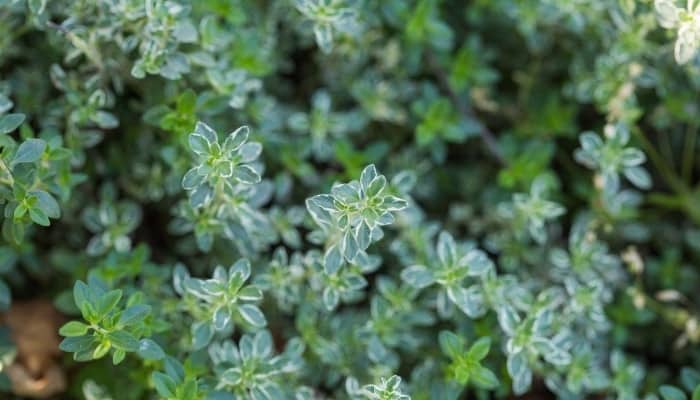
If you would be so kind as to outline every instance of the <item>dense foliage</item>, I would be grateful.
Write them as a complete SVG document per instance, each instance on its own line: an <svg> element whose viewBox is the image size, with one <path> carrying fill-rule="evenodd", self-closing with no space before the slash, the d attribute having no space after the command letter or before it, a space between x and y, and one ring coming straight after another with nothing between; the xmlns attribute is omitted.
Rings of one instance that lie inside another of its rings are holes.
<svg viewBox="0 0 700 400"><path fill-rule="evenodd" d="M535 398L700 399L700 163L698 139L700 104L700 0L196 0L0 0L0 204L3 210L0 246L0 308L8 314L29 300L46 299L64 316L60 329L62 355L53 361L66 385L46 396L63 399L169 399L173 400L288 399L488 399L530 394ZM17 388L28 357L17 343L18 329L0 331L0 389L4 398L39 395Z"/></svg>

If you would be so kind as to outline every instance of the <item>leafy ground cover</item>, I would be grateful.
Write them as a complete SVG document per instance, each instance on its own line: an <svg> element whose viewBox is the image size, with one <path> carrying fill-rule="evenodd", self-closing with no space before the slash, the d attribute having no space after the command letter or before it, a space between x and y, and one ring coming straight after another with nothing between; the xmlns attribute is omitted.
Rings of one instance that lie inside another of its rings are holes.
<svg viewBox="0 0 700 400"><path fill-rule="evenodd" d="M0 389L3 398L224 400L247 399L507 399L514 398L699 400L700 197L698 147L700 75L700 5L692 0L276 0L0 0L0 205L3 211L0 250Z"/></svg>

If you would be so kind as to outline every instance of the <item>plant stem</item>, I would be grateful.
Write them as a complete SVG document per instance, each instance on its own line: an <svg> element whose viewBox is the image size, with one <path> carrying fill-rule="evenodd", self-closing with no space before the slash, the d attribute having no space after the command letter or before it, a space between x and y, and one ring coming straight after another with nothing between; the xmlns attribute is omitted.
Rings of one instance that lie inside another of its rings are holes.
<svg viewBox="0 0 700 400"><path fill-rule="evenodd" d="M694 164L694 158L698 128L696 124L688 127L688 132L686 133L684 146L683 153L683 157L681 173L683 180L690 185L692 181L692 177Z"/></svg>

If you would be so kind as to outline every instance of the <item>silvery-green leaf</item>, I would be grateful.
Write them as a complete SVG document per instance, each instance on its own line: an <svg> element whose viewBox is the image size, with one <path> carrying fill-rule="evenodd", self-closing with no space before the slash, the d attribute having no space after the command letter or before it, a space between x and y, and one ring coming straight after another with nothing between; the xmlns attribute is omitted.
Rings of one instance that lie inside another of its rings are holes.
<svg viewBox="0 0 700 400"><path fill-rule="evenodd" d="M642 167L628 167L623 170L623 173L628 180L637 187L641 189L649 189L652 185L652 181L650 176L648 172Z"/></svg>
<svg viewBox="0 0 700 400"><path fill-rule="evenodd" d="M447 288L447 294L451 301L463 312L468 316L472 318L477 318L483 314L483 301L479 292L475 291L474 287L467 289L460 286L452 286Z"/></svg>
<svg viewBox="0 0 700 400"><path fill-rule="evenodd" d="M223 148L224 153L229 153L237 150L247 141L249 134L249 127L244 125L229 134L224 143Z"/></svg>
<svg viewBox="0 0 700 400"><path fill-rule="evenodd" d="M231 317L226 306L221 306L215 310L212 320L214 325L215 330L220 331L225 329L228 325Z"/></svg>
<svg viewBox="0 0 700 400"><path fill-rule="evenodd" d="M388 211L400 211L406 208L408 204L406 200L400 198L392 195L388 196L385 196L381 206Z"/></svg>
<svg viewBox="0 0 700 400"><path fill-rule="evenodd" d="M205 138L209 145L217 142L218 138L216 133L213 129L203 122L197 122L195 127L194 134L198 134Z"/></svg>
<svg viewBox="0 0 700 400"><path fill-rule="evenodd" d="M357 254L359 250L357 242L351 230L347 230L343 236L342 241L341 248L344 258L349 261L352 261Z"/></svg>
<svg viewBox="0 0 700 400"><path fill-rule="evenodd" d="M325 53L330 53L332 49L333 41L333 33L331 25L328 23L316 23L313 29L316 41L320 49Z"/></svg>
<svg viewBox="0 0 700 400"><path fill-rule="evenodd" d="M249 142L249 143L242 144L238 150L241 158L240 162L244 163L248 163L253 161L257 159L260 155L262 151L262 145L257 142Z"/></svg>
<svg viewBox="0 0 700 400"><path fill-rule="evenodd" d="M273 344L272 337L266 329L262 331L258 332L255 336L253 344L253 353L259 357L264 358L271 354L273 350Z"/></svg>
<svg viewBox="0 0 700 400"><path fill-rule="evenodd" d="M471 276L480 276L486 273L489 269L493 268L493 263L483 251L479 250L470 250L463 258L459 263L467 266L469 271L468 274Z"/></svg>
<svg viewBox="0 0 700 400"><path fill-rule="evenodd" d="M499 323L501 327L507 334L512 335L515 331L519 322L520 322L520 318L516 311L510 306L506 305L500 305L497 310L497 315Z"/></svg>
<svg viewBox="0 0 700 400"><path fill-rule="evenodd" d="M243 282L247 280L250 276L251 272L251 266L249 260L245 258L241 258L234 263L230 268L228 272L229 279L233 279L235 275Z"/></svg>
<svg viewBox="0 0 700 400"><path fill-rule="evenodd" d="M254 286L246 286L241 289L238 293L238 299L245 301L257 301L261 300L263 296L261 291L258 287Z"/></svg>
<svg viewBox="0 0 700 400"><path fill-rule="evenodd" d="M437 252L438 258L440 262L443 266L454 266L457 261L457 250L455 242L451 234L445 231L441 231L439 235L437 245Z"/></svg>
<svg viewBox="0 0 700 400"><path fill-rule="evenodd" d="M252 304L243 304L238 307L239 314L244 320L253 326L259 328L264 327L267 323L264 315L260 309L256 306Z"/></svg>
<svg viewBox="0 0 700 400"><path fill-rule="evenodd" d="M204 183L205 184L201 184L194 189L190 195L190 203L193 208L198 208L204 206L210 202L213 195L213 189L208 184Z"/></svg>
<svg viewBox="0 0 700 400"><path fill-rule="evenodd" d="M366 221L362 221L356 228L356 237L358 245L360 250L366 250L371 242L371 229Z"/></svg>
<svg viewBox="0 0 700 400"><path fill-rule="evenodd" d="M198 322L193 324L191 329L192 331L192 344L193 350L198 350L203 348L208 345L212 338L214 333L209 324L205 322Z"/></svg>
<svg viewBox="0 0 700 400"><path fill-rule="evenodd" d="M667 29L671 29L676 27L679 21L679 10L676 6L672 0L655 0L654 4L654 8L656 12L657 17L661 26Z"/></svg>
<svg viewBox="0 0 700 400"><path fill-rule="evenodd" d="M340 201L345 204L351 203L355 202L359 200L359 193L356 188L349 184L336 184L331 188L331 193L335 199Z"/></svg>
<svg viewBox="0 0 700 400"><path fill-rule="evenodd" d="M343 263L343 256L342 256L338 245L333 245L327 250L324 256L324 269L327 274L335 274L339 270Z"/></svg>
<svg viewBox="0 0 700 400"><path fill-rule="evenodd" d="M183 189L188 190L192 190L204 182L206 176L198 174L198 168L195 167L190 169L183 177L182 181L182 185Z"/></svg>
<svg viewBox="0 0 700 400"><path fill-rule="evenodd" d="M237 180L242 183L249 184L255 184L261 182L261 177L253 168L248 165L242 164L244 165L237 165L234 169L233 177Z"/></svg>
<svg viewBox="0 0 700 400"><path fill-rule="evenodd" d="M403 281L414 287L419 289L424 288L431 285L434 281L434 277L432 272L426 267L422 265L414 265L406 268L401 272L401 277Z"/></svg>
<svg viewBox="0 0 700 400"><path fill-rule="evenodd" d="M687 63L690 59L694 57L696 53L698 44L693 42L693 38L688 38L680 35L676 41L674 49L674 56L677 63L681 65Z"/></svg>
<svg viewBox="0 0 700 400"><path fill-rule="evenodd" d="M366 196L370 197L374 197L380 194L383 190L386 185L386 179L382 174L373 179L365 190Z"/></svg>
<svg viewBox="0 0 700 400"><path fill-rule="evenodd" d="M373 180L377 177L377 173L376 168L374 164L370 164L363 169L360 179L360 183L362 190L366 192L370 185Z"/></svg>
<svg viewBox="0 0 700 400"><path fill-rule="evenodd" d="M622 150L621 157L621 161L625 167L633 167L642 164L646 161L646 157L644 153L640 150L635 148L626 148Z"/></svg>
<svg viewBox="0 0 700 400"><path fill-rule="evenodd" d="M524 354L521 351L520 353L509 355L507 361L507 369L512 379L512 385L514 393L519 395L525 393L530 387L532 379L532 372L528 365Z"/></svg>
<svg viewBox="0 0 700 400"><path fill-rule="evenodd" d="M339 295L338 291L330 287L326 287L323 292L323 302L325 306L328 311L332 311L337 305L339 301Z"/></svg>

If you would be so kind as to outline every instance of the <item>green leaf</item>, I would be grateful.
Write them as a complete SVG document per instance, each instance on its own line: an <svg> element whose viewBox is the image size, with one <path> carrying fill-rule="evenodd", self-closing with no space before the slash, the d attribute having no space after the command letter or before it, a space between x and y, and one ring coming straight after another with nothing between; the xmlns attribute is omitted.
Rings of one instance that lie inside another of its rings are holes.
<svg viewBox="0 0 700 400"><path fill-rule="evenodd" d="M47 2L47 0L28 0L28 5L33 14L42 14L45 10Z"/></svg>
<svg viewBox="0 0 700 400"><path fill-rule="evenodd" d="M230 133L224 142L223 149L224 153L229 153L237 150L247 141L249 134L249 127L244 125L240 127L234 131Z"/></svg>
<svg viewBox="0 0 700 400"><path fill-rule="evenodd" d="M0 94L0 114L4 113L12 108L14 104L8 97L1 93Z"/></svg>
<svg viewBox="0 0 700 400"><path fill-rule="evenodd" d="M111 341L107 340L103 340L103 341L99 343L92 353L91 357L94 359L98 359L101 358L108 353L111 347Z"/></svg>
<svg viewBox="0 0 700 400"><path fill-rule="evenodd" d="M415 265L405 268L401 273L401 277L403 281L412 286L416 288L421 289L430 286L434 281L433 273L426 267L422 265Z"/></svg>
<svg viewBox="0 0 700 400"><path fill-rule="evenodd" d="M4 116L0 117L0 134L5 134L9 133L13 131L23 123L25 119L25 114L16 113L14 114L8 114Z"/></svg>
<svg viewBox="0 0 700 400"><path fill-rule="evenodd" d="M71 321L63 325L59 330L59 334L65 337L73 337L85 335L89 331L89 326L81 322L77 321Z"/></svg>
<svg viewBox="0 0 700 400"><path fill-rule="evenodd" d="M50 218L60 218L60 208L57 201L48 192L41 190L31 191L30 194L37 198L37 206Z"/></svg>
<svg viewBox="0 0 700 400"><path fill-rule="evenodd" d="M151 312L151 307L147 305L140 304L136 304L127 308L121 313L120 318L118 323L120 326L124 326L143 321L143 319Z"/></svg>
<svg viewBox="0 0 700 400"><path fill-rule="evenodd" d="M151 378L154 386L159 395L165 398L170 398L174 397L176 392L177 386L176 382L170 377L160 372L152 372Z"/></svg>
<svg viewBox="0 0 700 400"><path fill-rule="evenodd" d="M497 387L499 383L498 379L494 373L489 369L479 365L478 365L470 371L470 380L477 386L484 389L492 389Z"/></svg>
<svg viewBox="0 0 700 400"><path fill-rule="evenodd" d="M37 207L33 207L29 209L29 214L32 221L39 225L44 226L48 226L50 225L50 221L48 217L45 212L41 209Z"/></svg>
<svg viewBox="0 0 700 400"><path fill-rule="evenodd" d="M227 306L222 306L215 310L213 317L213 321L215 330L220 331L226 328L230 321L231 317Z"/></svg>
<svg viewBox="0 0 700 400"><path fill-rule="evenodd" d="M0 280L0 310L4 310L8 309L11 303L11 293L10 289L5 282L1 279Z"/></svg>
<svg viewBox="0 0 700 400"><path fill-rule="evenodd" d="M459 358L462 354L464 350L464 343L462 338L452 332L448 331L441 331L439 334L438 339L440 347L444 353L448 356L453 359Z"/></svg>
<svg viewBox="0 0 700 400"><path fill-rule="evenodd" d="M190 149L194 152L199 155L208 155L210 151L210 144L207 139L203 136L195 133L189 135L188 140Z"/></svg>
<svg viewBox="0 0 700 400"><path fill-rule="evenodd" d="M335 274L339 270L343 263L343 258L337 245L332 245L326 252L324 256L324 269L326 273L330 275Z"/></svg>
<svg viewBox="0 0 700 400"><path fill-rule="evenodd" d="M140 343L133 335L123 330L108 333L107 336L113 346L119 349L123 350L127 352L133 352L139 350Z"/></svg>
<svg viewBox="0 0 700 400"><path fill-rule="evenodd" d="M112 361L113 365L117 365L121 363L124 359L126 355L126 351L119 349L118 349L113 352L112 359Z"/></svg>
<svg viewBox="0 0 700 400"><path fill-rule="evenodd" d="M343 253L344 258L349 261L352 261L358 253L359 249L356 239L351 229L345 232L342 241L341 246Z"/></svg>
<svg viewBox="0 0 700 400"><path fill-rule="evenodd" d="M258 158L262 152L262 144L255 142L246 143L239 147L238 152L240 156L240 163L248 163L252 162Z"/></svg>
<svg viewBox="0 0 700 400"><path fill-rule="evenodd" d="M490 337L482 337L475 342L470 348L468 352L468 357L475 361L480 361L485 358L488 353L490 349L491 341Z"/></svg>
<svg viewBox="0 0 700 400"><path fill-rule="evenodd" d="M69 352L78 352L86 350L90 348L93 344L95 340L94 336L88 335L83 336L67 337L60 343L59 347L62 351Z"/></svg>
<svg viewBox="0 0 700 400"><path fill-rule="evenodd" d="M328 23L316 23L313 29L316 41L320 49L325 53L330 53L332 49L333 41L333 31L331 25Z"/></svg>
<svg viewBox="0 0 700 400"><path fill-rule="evenodd" d="M12 166L22 163L31 163L37 161L41 156L46 148L46 142L40 139L31 138L24 141L19 147L15 155L11 164Z"/></svg>
<svg viewBox="0 0 700 400"><path fill-rule="evenodd" d="M265 317L261 310L257 306L250 304L244 304L238 307L239 313L244 320L252 325L252 326L260 328L265 326L267 322Z"/></svg>
<svg viewBox="0 0 700 400"><path fill-rule="evenodd" d="M366 191L366 195L369 197L374 197L380 194L386 185L386 178L382 175L378 176L371 182Z"/></svg>
<svg viewBox="0 0 700 400"><path fill-rule="evenodd" d="M119 288L108 292L103 295L99 300L96 309L97 314L100 318L104 318L118 303L122 296L122 292Z"/></svg>
<svg viewBox="0 0 700 400"><path fill-rule="evenodd" d="M198 134L205 138L206 141L210 144L217 143L218 139L216 132L210 127L206 124L200 121L196 123L195 128L194 134Z"/></svg>
<svg viewBox="0 0 700 400"><path fill-rule="evenodd" d="M73 291L73 295L76 306L80 309L83 314L86 314L86 305L89 304L90 294L89 287L82 281L78 280L74 285Z"/></svg>
<svg viewBox="0 0 700 400"><path fill-rule="evenodd" d="M662 385L659 389L659 391L663 400L686 400L687 398L684 392L677 388L673 386L669 385Z"/></svg>
<svg viewBox="0 0 700 400"><path fill-rule="evenodd" d="M245 301L257 301L261 300L263 296L261 291L258 287L252 286L247 286L243 288L238 292L238 299Z"/></svg>
<svg viewBox="0 0 700 400"><path fill-rule="evenodd" d="M214 332L210 325L208 323L200 322L192 325L192 344L193 350L198 350L204 348L211 340L213 336Z"/></svg>
<svg viewBox="0 0 700 400"><path fill-rule="evenodd" d="M243 164L235 167L233 173L233 177L237 180L242 183L249 184L255 184L260 182L261 178L259 174L251 167L247 165Z"/></svg>
<svg viewBox="0 0 700 400"><path fill-rule="evenodd" d="M141 358L148 360L160 360L164 358L165 354L161 347L157 343L150 339L146 338L140 340L139 344L138 353Z"/></svg>

